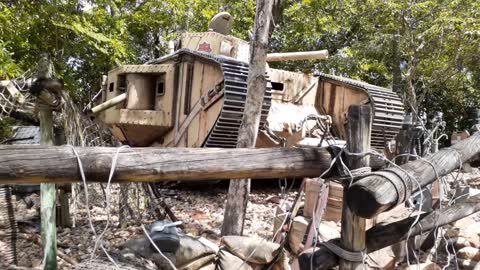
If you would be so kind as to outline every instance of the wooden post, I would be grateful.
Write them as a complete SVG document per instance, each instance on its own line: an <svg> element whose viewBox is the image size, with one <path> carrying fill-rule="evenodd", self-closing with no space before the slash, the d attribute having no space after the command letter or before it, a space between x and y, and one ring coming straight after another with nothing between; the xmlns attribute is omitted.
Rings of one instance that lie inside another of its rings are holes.
<svg viewBox="0 0 480 270"><path fill-rule="evenodd" d="M394 162L398 165L401 165L407 163L409 159L409 156L402 156L409 153L410 153L411 148L412 136L412 129L411 124L404 124L399 132L396 137L396 147L395 156L401 155L403 155L396 158Z"/></svg>
<svg viewBox="0 0 480 270"><path fill-rule="evenodd" d="M56 238L56 189L55 184L47 183L41 183L40 191L41 199L41 219L42 239L42 243L44 251L43 270L56 270L57 266L56 257L57 253ZM53 145L53 115L52 110L47 104L41 104L40 101L37 102L39 110L38 116L40 124L41 139L40 144L43 145ZM36 77L50 78L52 74L52 64L46 55L44 55L39 63L39 69Z"/></svg>
<svg viewBox="0 0 480 270"><path fill-rule="evenodd" d="M371 124L372 120L371 107L368 105L353 105L348 108L347 139L347 148L350 153L362 153L370 151ZM341 233L341 241L344 248L350 251L357 252L365 252L365 238L366 220L354 214L347 205L346 200L343 203ZM347 162L349 169L351 170L369 166L369 156L361 156L349 155ZM350 270L351 269L364 269L363 262L353 262L341 259L340 264L340 269ZM344 187L344 199L346 196L348 185Z"/></svg>
<svg viewBox="0 0 480 270"><path fill-rule="evenodd" d="M273 28L271 23L272 15L273 0L257 0L254 32L254 36L251 42L250 49L249 71L248 75L247 84L248 89L243 117L239 132L237 148L250 148L255 147L256 140L259 127L261 112L267 82L265 74L266 70L266 61L269 39ZM229 190L227 196L227 201L222 228L222 235L242 235L245 215L250 191L250 179L243 179L230 182Z"/></svg>

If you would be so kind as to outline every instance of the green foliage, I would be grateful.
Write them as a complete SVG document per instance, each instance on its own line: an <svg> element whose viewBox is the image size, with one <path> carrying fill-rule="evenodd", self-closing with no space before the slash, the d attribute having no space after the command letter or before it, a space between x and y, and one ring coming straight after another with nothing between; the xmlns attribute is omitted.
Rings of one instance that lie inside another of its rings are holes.
<svg viewBox="0 0 480 270"><path fill-rule="evenodd" d="M11 138L13 136L11 127L15 124L15 120L10 118L4 118L0 120L0 142L4 140L5 139Z"/></svg>
<svg viewBox="0 0 480 270"><path fill-rule="evenodd" d="M275 63L270 66L308 72L317 71L346 76L390 88L394 82L415 109L426 108L431 114L435 110L443 110L451 128L457 121L460 127L467 124L468 110L480 104L480 2L469 0L361 0L282 0L281 4L282 16L275 21L276 25L270 46L272 51L282 52L327 49L331 55L327 60ZM228 11L235 17L233 35L247 40L252 29L255 10L255 0L238 1L176 0L155 1L139 0L92 0L70 1L63 0L47 1L18 0L14 1L0 1L0 79L14 77L36 65L40 54L45 52L54 57L56 76L63 78L68 89L77 102L84 104L98 91L100 76L116 66L125 63L141 63L166 54L168 40L176 40L184 32L206 31L210 18L219 11Z"/></svg>
<svg viewBox="0 0 480 270"><path fill-rule="evenodd" d="M317 0L300 1L286 0L281 24L273 35L272 49L276 51L294 51L328 49L331 57L325 61L281 63L273 66L306 71L318 70L322 72L346 76L387 87L391 87L396 75L405 98L415 109L427 109L429 113L439 110L444 112L450 129L457 123L459 128L468 128L468 112L471 108L480 106L480 45L480 2L468 0L420 0L416 1L398 0L387 0L383 1L369 0L358 1L350 0L335 1Z"/></svg>

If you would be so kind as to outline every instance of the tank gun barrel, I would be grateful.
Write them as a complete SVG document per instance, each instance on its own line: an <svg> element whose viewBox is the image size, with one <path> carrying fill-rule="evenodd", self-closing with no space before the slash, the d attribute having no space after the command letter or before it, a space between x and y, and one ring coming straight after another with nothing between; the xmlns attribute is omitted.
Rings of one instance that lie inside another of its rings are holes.
<svg viewBox="0 0 480 270"><path fill-rule="evenodd" d="M121 94L107 101L96 106L91 109L90 113L95 114L105 110L118 104L124 101L127 97L126 93Z"/></svg>
<svg viewBox="0 0 480 270"><path fill-rule="evenodd" d="M328 58L328 51L326 50L320 50L318 51L311 51L297 52L275 53L271 53L267 54L267 62L285 61L298 60L319 60Z"/></svg>

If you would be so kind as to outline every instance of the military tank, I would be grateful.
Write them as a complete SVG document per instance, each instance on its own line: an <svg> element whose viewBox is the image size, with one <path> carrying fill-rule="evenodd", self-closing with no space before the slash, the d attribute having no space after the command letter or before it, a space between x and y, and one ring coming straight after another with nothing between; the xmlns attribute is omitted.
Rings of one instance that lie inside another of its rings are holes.
<svg viewBox="0 0 480 270"><path fill-rule="evenodd" d="M230 35L232 17L227 13L220 13L213 18L206 33L183 33L170 54L141 65L124 65L110 71L103 85L101 102L90 110L103 122L107 124L116 138L124 144L142 147L152 146L165 147L212 147L235 148L246 101L249 51L248 42ZM371 104L373 111L372 146L380 150L395 136L401 127L403 116L403 104L399 96L391 90L346 78L323 74L308 74L271 68L267 67L268 80L263 102L257 147L271 147L316 146L334 143L345 138L346 111L351 104ZM270 54L267 57L267 62L289 60L323 59L329 54L325 51Z"/></svg>

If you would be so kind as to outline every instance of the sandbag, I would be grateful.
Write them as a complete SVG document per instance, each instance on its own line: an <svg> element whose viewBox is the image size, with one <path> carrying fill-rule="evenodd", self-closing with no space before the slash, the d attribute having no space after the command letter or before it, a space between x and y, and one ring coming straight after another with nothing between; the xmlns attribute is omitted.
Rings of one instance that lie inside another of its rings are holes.
<svg viewBox="0 0 480 270"><path fill-rule="evenodd" d="M209 264L205 266L204 266L197 270L216 270L216 264L214 263L210 263L212 264Z"/></svg>
<svg viewBox="0 0 480 270"><path fill-rule="evenodd" d="M248 262L262 265L269 264L277 257L282 249L280 245L276 243L271 242L261 239L257 239L239 236L225 236L222 238L222 242L227 250L243 260L247 260Z"/></svg>
<svg viewBox="0 0 480 270"><path fill-rule="evenodd" d="M207 265L211 264L214 260L216 256L215 254L211 254L206 256L198 258L197 258L194 260L185 265L179 266L177 266L177 269L180 270L197 270L206 265Z"/></svg>
<svg viewBox="0 0 480 270"><path fill-rule="evenodd" d="M224 248L221 248L217 255L217 270L233 270L231 269L240 270L261 270L263 269L262 265L255 264L247 262L231 253Z"/></svg>
<svg viewBox="0 0 480 270"><path fill-rule="evenodd" d="M208 255L213 255L217 252L218 248L214 244L203 238L198 238L186 235L180 235L180 245L175 253L176 263L177 266L187 265L196 260L204 257ZM199 267L205 264L200 265Z"/></svg>

